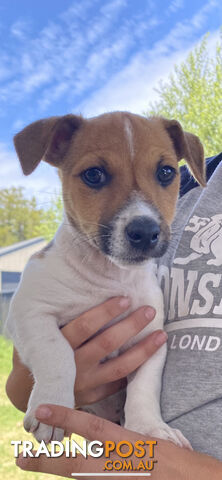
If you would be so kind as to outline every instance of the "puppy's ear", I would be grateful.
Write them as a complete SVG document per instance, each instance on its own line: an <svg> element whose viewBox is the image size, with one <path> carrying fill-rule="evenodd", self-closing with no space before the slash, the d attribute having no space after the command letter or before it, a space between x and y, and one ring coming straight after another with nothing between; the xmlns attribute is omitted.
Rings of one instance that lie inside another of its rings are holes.
<svg viewBox="0 0 222 480"><path fill-rule="evenodd" d="M179 122L175 120L162 119L165 127L173 143L177 155L178 161L184 158L187 162L193 175L200 185L204 187L206 184L205 169L205 165L204 152L203 147L198 137L188 132L184 132Z"/></svg>
<svg viewBox="0 0 222 480"><path fill-rule="evenodd" d="M82 117L71 115L72 114L61 117L53 117L37 121L31 124L26 127L14 137L14 145L22 167L23 173L27 175L31 174L38 165L42 159L54 166L59 167L62 163L69 146L71 138L75 132L80 127L83 122Z"/></svg>

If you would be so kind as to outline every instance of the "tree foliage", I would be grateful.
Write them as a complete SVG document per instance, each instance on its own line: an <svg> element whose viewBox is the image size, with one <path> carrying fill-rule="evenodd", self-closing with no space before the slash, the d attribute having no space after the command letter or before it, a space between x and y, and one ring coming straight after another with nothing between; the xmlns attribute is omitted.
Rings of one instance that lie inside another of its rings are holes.
<svg viewBox="0 0 222 480"><path fill-rule="evenodd" d="M43 236L46 240L50 241L54 236L56 231L61 223L63 214L63 208L62 195L54 195L54 197L51 201L51 206L47 210L43 211L42 219L40 223L35 227L33 236Z"/></svg>
<svg viewBox="0 0 222 480"><path fill-rule="evenodd" d="M174 118L181 122L184 129L199 136L205 148L205 152L206 156L210 156L220 152L222 148L222 32L213 55L209 53L208 44L208 36L205 36L201 43L189 54L184 62L179 65L174 67L174 71L169 77L167 82L160 82L158 90L159 97L158 101L151 103L147 111L147 115L160 115L169 118Z"/></svg>
<svg viewBox="0 0 222 480"><path fill-rule="evenodd" d="M24 196L22 187L10 187L12 188L0 189L0 247L6 246L18 242L34 237L33 232L36 225L40 223L43 217L43 211L37 207L37 203L35 197L30 200Z"/></svg>
<svg viewBox="0 0 222 480"><path fill-rule="evenodd" d="M8 245L42 235L47 240L52 239L62 219L62 202L61 195L57 197L55 201L52 199L50 207L46 210L37 207L37 199L33 196L31 199L27 199L24 194L24 189L21 187L10 187L12 188L0 189L0 247L8 246Z"/></svg>

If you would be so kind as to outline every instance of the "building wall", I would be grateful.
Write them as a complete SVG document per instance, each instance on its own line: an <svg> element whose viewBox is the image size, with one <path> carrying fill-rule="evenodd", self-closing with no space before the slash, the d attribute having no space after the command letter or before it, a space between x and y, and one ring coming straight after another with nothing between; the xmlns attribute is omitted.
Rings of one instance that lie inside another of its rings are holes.
<svg viewBox="0 0 222 480"><path fill-rule="evenodd" d="M29 259L33 254L41 250L47 243L44 239L35 244L18 249L0 256L0 335L3 331L3 326L7 317L10 301L19 281L20 275Z"/></svg>
<svg viewBox="0 0 222 480"><path fill-rule="evenodd" d="M17 250L13 252L10 252L0 257L0 271L15 272L21 272L23 271L26 264L31 256L32 255L42 249L47 243L44 239L42 241L36 244L25 247Z"/></svg>
<svg viewBox="0 0 222 480"><path fill-rule="evenodd" d="M4 326L7 318L10 302L13 294L13 292L5 293L1 293L0 291L0 335L2 334L4 330Z"/></svg>

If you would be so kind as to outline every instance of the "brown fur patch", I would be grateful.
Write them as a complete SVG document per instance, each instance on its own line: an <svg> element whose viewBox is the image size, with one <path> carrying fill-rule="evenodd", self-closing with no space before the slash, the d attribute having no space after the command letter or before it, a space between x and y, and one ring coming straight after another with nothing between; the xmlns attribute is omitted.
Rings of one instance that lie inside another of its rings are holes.
<svg viewBox="0 0 222 480"><path fill-rule="evenodd" d="M148 119L135 115L119 112L111 114L107 114L84 122L84 124L74 137L61 175L62 179L65 208L70 216L83 232L93 236L97 234L99 224L109 222L116 213L128 200L132 191L138 191L150 203L158 209L168 225L172 222L179 186L179 174L175 179L173 183L166 188L159 185L155 177L157 166L161 159L165 165L170 165L178 170L178 163L176 153L173 147L172 142L160 119ZM84 170L94 166L105 166L112 178L111 183L100 190L91 189L83 183L79 175ZM132 125L134 144L134 158L132 162L130 148L124 126L124 117L129 119Z"/></svg>

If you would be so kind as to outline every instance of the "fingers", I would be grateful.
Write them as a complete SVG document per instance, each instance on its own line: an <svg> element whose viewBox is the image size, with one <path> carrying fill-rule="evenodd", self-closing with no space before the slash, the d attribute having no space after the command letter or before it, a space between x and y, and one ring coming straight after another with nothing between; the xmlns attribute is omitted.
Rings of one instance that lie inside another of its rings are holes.
<svg viewBox="0 0 222 480"><path fill-rule="evenodd" d="M79 406L95 403L105 398L114 394L125 387L126 387L128 381L124 378L116 381L99 386L95 388L89 389L85 391L78 391L78 389L75 389L75 395L76 405Z"/></svg>
<svg viewBox="0 0 222 480"><path fill-rule="evenodd" d="M37 419L45 424L60 427L66 431L70 431L90 440L96 439L104 442L108 439L117 442L125 438L127 432L127 438L135 438L135 433L122 428L122 427L102 418L81 411L75 410L60 406L52 405L43 405L38 407L35 413Z"/></svg>
<svg viewBox="0 0 222 480"><path fill-rule="evenodd" d="M120 378L122 379L113 382L102 385L99 387L95 389L97 400L95 400L95 402L112 395L116 393L120 390L126 388L127 384L127 379L125 378Z"/></svg>
<svg viewBox="0 0 222 480"><path fill-rule="evenodd" d="M130 300L126 297L116 297L108 300L100 305L95 307L84 313L77 318L70 322L61 330L66 339L68 340L74 350L95 334L105 325L110 321L115 318L126 312L130 305Z"/></svg>
<svg viewBox="0 0 222 480"><path fill-rule="evenodd" d="M130 339L138 334L146 325L152 321L155 315L155 310L151 307L142 307L127 317L114 325L110 327L100 334L94 338L87 344L81 348L81 356L83 356L84 362L93 363L97 363L106 356L119 348Z"/></svg>
<svg viewBox="0 0 222 480"><path fill-rule="evenodd" d="M89 368L82 373L81 377L79 376L77 367L77 374L75 386L76 395L81 399L81 392L88 394L89 390L94 390L100 386L109 384L127 376L134 371L154 354L167 340L167 333L161 330L154 331L148 336L119 356L109 360L106 362L97 366L96 375L94 374L92 369L91 374L89 374ZM87 357L87 351L84 352L83 347L75 353L83 354L84 353ZM93 365L93 357L90 363L88 358L83 361L85 362ZM80 401L80 405L85 404ZM77 363L81 361L78 359Z"/></svg>
<svg viewBox="0 0 222 480"><path fill-rule="evenodd" d="M100 372L98 376L98 380L100 384L113 381L125 377L134 371L142 364L148 359L166 342L167 335L163 330L158 330L153 332L147 337L139 342L124 353L118 357L110 360L100 366Z"/></svg>

